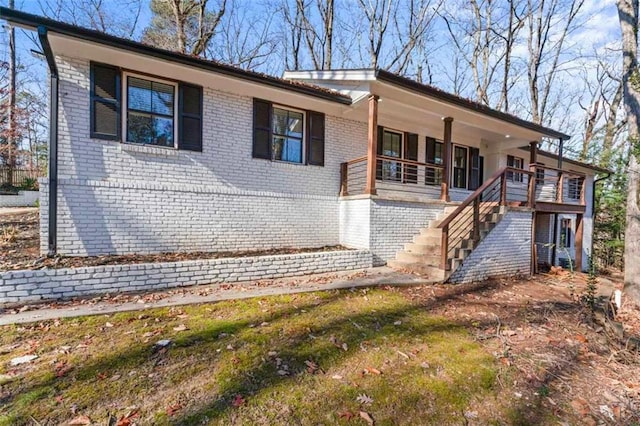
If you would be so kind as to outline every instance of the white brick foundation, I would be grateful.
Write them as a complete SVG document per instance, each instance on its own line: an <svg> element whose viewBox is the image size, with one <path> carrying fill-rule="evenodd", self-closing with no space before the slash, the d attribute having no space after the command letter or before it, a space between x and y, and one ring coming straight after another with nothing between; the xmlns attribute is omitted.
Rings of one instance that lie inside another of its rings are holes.
<svg viewBox="0 0 640 426"><path fill-rule="evenodd" d="M520 275L529 276L531 267L531 246L532 212L525 211L509 210L492 231L488 234L465 260L462 265L449 277L449 282L456 283L464 283L482 281L492 277Z"/></svg>
<svg viewBox="0 0 640 426"><path fill-rule="evenodd" d="M340 243L348 247L368 249L374 254L376 264L384 264L388 259L393 259L398 251L404 249L404 244L412 241L413 237L419 233L420 228L428 226L429 220L436 219L438 215L444 211L445 204L437 202L428 203L386 199L378 197L354 197L340 200Z"/></svg>
<svg viewBox="0 0 640 426"><path fill-rule="evenodd" d="M19 191L18 195L0 195L0 207L29 207L36 206L38 202L39 195L39 191Z"/></svg>
<svg viewBox="0 0 640 426"><path fill-rule="evenodd" d="M75 268L13 271L0 273L0 304L31 302L107 293L159 290L176 287L227 282L234 282L297 276L318 273L368 268L372 266L373 261L371 252L360 250L351 250L282 255L185 261L165 263L129 264Z"/></svg>

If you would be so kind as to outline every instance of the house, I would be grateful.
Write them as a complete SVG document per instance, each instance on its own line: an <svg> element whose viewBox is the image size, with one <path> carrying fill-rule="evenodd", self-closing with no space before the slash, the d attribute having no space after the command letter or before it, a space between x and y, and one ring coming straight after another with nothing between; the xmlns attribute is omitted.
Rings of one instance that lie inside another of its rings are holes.
<svg viewBox="0 0 640 426"><path fill-rule="evenodd" d="M439 280L466 282L498 275L530 274L538 263L557 264L572 263L585 269L592 242L594 181L608 170L563 158L562 147L568 135L381 70L295 71L278 78L172 52L2 7L0 18L38 32L51 75L51 135L49 176L41 182L41 252L73 256L194 251L237 251L291 247L308 248L338 245L369 250L377 263L420 272ZM559 156L538 150L538 144L546 138L559 141Z"/></svg>

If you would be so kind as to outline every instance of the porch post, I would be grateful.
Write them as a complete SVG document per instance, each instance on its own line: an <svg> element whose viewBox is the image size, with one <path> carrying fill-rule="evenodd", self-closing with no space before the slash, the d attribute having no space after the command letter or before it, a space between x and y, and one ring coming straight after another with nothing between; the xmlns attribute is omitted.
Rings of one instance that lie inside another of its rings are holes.
<svg viewBox="0 0 640 426"><path fill-rule="evenodd" d="M377 129L378 125L378 103L379 97L376 95L370 95L369 100L368 127L368 140L367 163L367 179L365 189L365 194L375 195L376 191L375 187L376 181L376 166L377 144L378 133Z"/></svg>
<svg viewBox="0 0 640 426"><path fill-rule="evenodd" d="M530 141L530 149L529 170L534 174L529 175L528 188L528 206L533 209L535 205L535 198L537 178L537 167L538 141Z"/></svg>
<svg viewBox="0 0 640 426"><path fill-rule="evenodd" d="M575 245L575 270L578 272L582 271L582 258L583 236L583 214L577 214L576 217Z"/></svg>
<svg viewBox="0 0 640 426"><path fill-rule="evenodd" d="M559 139L559 140L558 161L557 166L558 169L562 169L563 161L563 139Z"/></svg>
<svg viewBox="0 0 640 426"><path fill-rule="evenodd" d="M452 127L453 117L446 117L444 120L444 125L443 146L444 150L443 155L443 176L441 184L441 200L446 202L450 201L449 192L451 177L451 165L452 143Z"/></svg>

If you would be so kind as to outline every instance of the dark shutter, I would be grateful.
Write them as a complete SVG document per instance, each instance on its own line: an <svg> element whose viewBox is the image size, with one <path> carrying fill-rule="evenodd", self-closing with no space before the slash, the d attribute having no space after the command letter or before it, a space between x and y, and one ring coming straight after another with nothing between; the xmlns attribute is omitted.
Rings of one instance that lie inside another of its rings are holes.
<svg viewBox="0 0 640 426"><path fill-rule="evenodd" d="M202 153L202 126L203 92L202 87L184 83L180 83L179 88L178 123L178 148L182 150L198 151Z"/></svg>
<svg viewBox="0 0 640 426"><path fill-rule="evenodd" d="M404 158L407 160L418 161L418 135L411 133L405 133ZM416 165L404 165L404 183L417 183L418 179L418 169Z"/></svg>
<svg viewBox="0 0 640 426"><path fill-rule="evenodd" d="M481 162L479 153L479 149L471 147L470 150L470 156L469 179L469 183L468 190L476 190L480 185L480 176Z"/></svg>
<svg viewBox="0 0 640 426"><path fill-rule="evenodd" d="M383 147L384 129L382 126L378 126L377 131L377 155L383 155ZM376 179L382 179L382 160L378 160L376 163Z"/></svg>
<svg viewBox="0 0 640 426"><path fill-rule="evenodd" d="M325 138L325 116L321 113L311 111L307 111L307 164L311 165L324 166Z"/></svg>
<svg viewBox="0 0 640 426"><path fill-rule="evenodd" d="M258 99L254 99L253 106L253 147L252 154L254 158L271 159L271 132L272 110L272 106L270 102Z"/></svg>
<svg viewBox="0 0 640 426"><path fill-rule="evenodd" d="M121 118L121 110L120 101L121 87L120 89L121 74L119 68L113 66L91 62L90 67L90 137L99 139L116 140L120 140Z"/></svg>

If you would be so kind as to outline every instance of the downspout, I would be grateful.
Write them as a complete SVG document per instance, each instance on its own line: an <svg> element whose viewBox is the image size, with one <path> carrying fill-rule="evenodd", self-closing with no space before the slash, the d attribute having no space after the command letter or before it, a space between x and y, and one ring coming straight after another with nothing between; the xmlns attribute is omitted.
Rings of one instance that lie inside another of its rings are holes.
<svg viewBox="0 0 640 426"><path fill-rule="evenodd" d="M46 27L42 26L38 26L37 30L40 43L49 68L50 80L50 109L49 132L48 173L49 184L48 199L48 251L47 255L50 257L55 256L57 252L57 198L58 176L58 111L59 89L59 78L58 71L48 37L48 31Z"/></svg>

